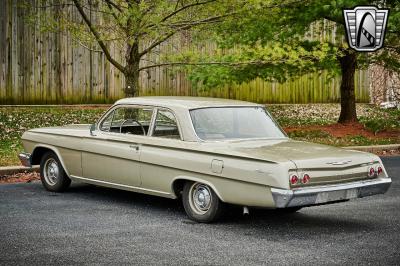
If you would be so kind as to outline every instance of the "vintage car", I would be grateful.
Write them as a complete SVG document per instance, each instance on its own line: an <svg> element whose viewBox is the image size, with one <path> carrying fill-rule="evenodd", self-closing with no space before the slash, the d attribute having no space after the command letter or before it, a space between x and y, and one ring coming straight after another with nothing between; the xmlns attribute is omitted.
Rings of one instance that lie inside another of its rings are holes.
<svg viewBox="0 0 400 266"><path fill-rule="evenodd" d="M71 180L114 188L149 194L173 199L182 198L184 208L189 218L199 222L211 222L220 216L227 204L242 206L245 212L251 207L279 209L286 212L294 212L303 207L339 202L387 192L391 182L379 157L369 153L354 151L323 145L292 140L286 135L263 105L240 101L210 98L184 97L139 97L120 99L93 125L72 125L28 130L21 136L25 152L19 155L23 164L28 166L40 164L41 181L48 191L63 191L70 185Z"/></svg>

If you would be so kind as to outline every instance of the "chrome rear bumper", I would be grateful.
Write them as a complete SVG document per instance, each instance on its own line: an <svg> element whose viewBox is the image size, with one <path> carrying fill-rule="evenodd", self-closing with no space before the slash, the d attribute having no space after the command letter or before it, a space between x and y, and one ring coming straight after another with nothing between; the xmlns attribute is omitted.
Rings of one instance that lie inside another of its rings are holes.
<svg viewBox="0 0 400 266"><path fill-rule="evenodd" d="M356 198L360 198L377 194L384 194L389 188L392 182L390 178L379 178L377 179L360 181L356 182L341 184L321 186L302 188L298 188L291 190L271 188L271 190L275 203L275 208L281 208L301 206L307 206L323 204L338 201L346 200Z"/></svg>
<svg viewBox="0 0 400 266"><path fill-rule="evenodd" d="M31 167L32 166L31 164L30 157L31 159L31 154L29 153L20 153L18 156L20 160L22 165L27 167Z"/></svg>

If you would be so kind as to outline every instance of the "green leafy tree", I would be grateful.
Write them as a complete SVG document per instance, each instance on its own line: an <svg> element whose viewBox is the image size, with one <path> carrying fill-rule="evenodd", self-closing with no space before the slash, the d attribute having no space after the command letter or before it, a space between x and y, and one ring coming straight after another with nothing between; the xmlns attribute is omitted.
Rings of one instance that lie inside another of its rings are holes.
<svg viewBox="0 0 400 266"><path fill-rule="evenodd" d="M38 0L36 1L28 1L25 5L30 12L28 18L33 23L40 23L42 30L58 32L66 30L82 45L89 49L93 49L92 43L97 44L97 48L103 52L108 61L124 74L126 83L125 96L133 96L137 95L139 84L139 71L166 64L159 64L140 66L141 60L159 46L181 32L186 32L196 28L209 27L232 15L238 3L234 0L119 0ZM117 61L110 50L110 44L125 51L125 58ZM76 8L82 20L75 20L71 14L71 7ZM50 8L52 12L48 12L48 17L44 18L45 13L37 11ZM101 17L101 19L93 19L93 17Z"/></svg>
<svg viewBox="0 0 400 266"><path fill-rule="evenodd" d="M339 119L340 123L352 122L357 121L355 101L355 92L354 75L357 68L365 67L372 63L381 64L388 68L400 70L400 38L400 1L377 1L337 0L304 0L262 1L252 0L250 8L242 10L221 24L214 33L214 37L219 47L214 54L205 56L196 55L192 53L182 54L180 60L184 58L188 61L201 61L202 65L188 68L194 83L201 83L205 86L211 87L233 82L239 83L249 81L257 77L264 79L282 82L289 78L315 71L327 70L334 75L341 74L341 111ZM385 48L376 52L366 53L357 52L350 48L346 42L343 12L343 8L352 8L359 5L372 5L390 8L390 13L385 43ZM335 32L324 37L326 31ZM207 66L204 62L211 62Z"/></svg>

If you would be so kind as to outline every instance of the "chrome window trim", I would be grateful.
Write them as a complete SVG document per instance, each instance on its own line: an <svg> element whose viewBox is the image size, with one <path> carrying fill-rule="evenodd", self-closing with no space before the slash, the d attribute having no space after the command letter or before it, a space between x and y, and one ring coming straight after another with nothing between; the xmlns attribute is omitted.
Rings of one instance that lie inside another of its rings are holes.
<svg viewBox="0 0 400 266"><path fill-rule="evenodd" d="M153 111L152 117L151 120L150 125L147 136L150 137L152 137L152 133L155 127L156 116L157 116L158 111L158 107L155 107Z"/></svg>
<svg viewBox="0 0 400 266"><path fill-rule="evenodd" d="M95 130L101 130L99 129L100 127L100 123L102 123L106 116L113 110L116 105L113 105L107 109L100 117L95 123L96 127L95 126Z"/></svg>
<svg viewBox="0 0 400 266"><path fill-rule="evenodd" d="M286 133L276 121L273 117L268 111L266 107L261 105L241 105L237 106L221 106L203 107L188 109L188 113L190 120L191 127L197 139L201 142L212 142L210 143L217 142L227 142L244 141L265 140L285 139L289 139L288 135ZM281 131L283 133L284 137L272 137L250 138L239 138L232 139L210 140L204 140L199 137L194 127L193 120L190 112L194 110L213 108L243 108L245 107L259 107L264 109L266 113L271 119L274 123Z"/></svg>
<svg viewBox="0 0 400 266"><path fill-rule="evenodd" d="M135 107L144 109L145 108L151 108L152 110L152 116L150 120L149 129L150 129L151 124L154 113L155 107L153 106L146 105L128 104L117 104L119 105L115 105L112 107L100 118L96 129L102 132L114 133L116 132L104 131L106 130L101 130L101 126L104 121L108 116L109 113L114 112L112 121L111 120L111 124L113 120L114 118L116 108L117 109L126 107L131 108L135 108ZM122 134L120 133L115 133L118 134ZM145 135L148 136L148 135L149 134Z"/></svg>
<svg viewBox="0 0 400 266"><path fill-rule="evenodd" d="M115 113L115 109L111 110L113 111L107 112L108 113L111 115L112 112L112 119L111 117L110 128L109 126L108 130L103 130L101 129L103 124L108 117L108 115L106 115L99 125L99 130L105 132L109 132L111 127L112 122L114 118Z"/></svg>
<svg viewBox="0 0 400 266"><path fill-rule="evenodd" d="M154 138L165 139L170 139L174 140L174 139L170 138L166 138L155 136L153 136L154 130L155 130L156 120L158 113L161 109L162 112L164 110L169 112L174 116L178 130L179 134L179 140L183 141L182 132L181 127L180 129L180 124L178 121L177 117L174 112L174 111L169 108L163 107L157 107L154 109L156 109L154 113L154 121L153 121L151 134L149 136ZM150 133L150 130L149 131Z"/></svg>
<svg viewBox="0 0 400 266"><path fill-rule="evenodd" d="M175 114L174 110L171 109L167 107L161 106L149 105L127 104L116 104L111 107L99 118L96 126L96 130L98 130L104 133L111 133L108 131L104 131L100 129L101 122L102 123L103 123L108 114L115 110L116 109L122 107L143 107L152 108L153 110L152 118L151 118L149 127L149 131L147 135L145 136L156 138L160 138L158 137L152 136L152 134L148 134L151 132L150 129L153 129L155 124L156 115L159 109L163 109L171 112L173 115L176 121L180 137L180 139L178 140L184 141L180 122L177 115ZM164 139L166 138L162 138L160 139Z"/></svg>

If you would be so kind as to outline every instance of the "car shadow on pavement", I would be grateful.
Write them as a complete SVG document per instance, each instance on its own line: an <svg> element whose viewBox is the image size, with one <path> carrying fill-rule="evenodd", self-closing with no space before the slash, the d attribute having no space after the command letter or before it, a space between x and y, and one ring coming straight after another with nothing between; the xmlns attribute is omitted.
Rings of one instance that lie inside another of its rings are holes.
<svg viewBox="0 0 400 266"><path fill-rule="evenodd" d="M76 183L71 186L66 193L74 193L76 196L86 198L97 201L106 201L112 203L127 205L131 207L134 206L135 208L148 207L149 205L154 206L155 209L164 209L177 208L183 210L183 207L181 207L181 201L138 193L122 190L110 188L87 184Z"/></svg>
<svg viewBox="0 0 400 266"><path fill-rule="evenodd" d="M369 220L358 218L340 217L335 215L323 214L319 214L314 212L309 212L306 208L296 213L288 214L277 213L275 210L253 210L248 217L242 217L237 220L232 217L226 222L236 224L241 227L251 227L255 230L265 231L266 226L269 233L275 232L283 237L291 230L290 237L296 235L300 235L304 238L308 236L313 238L317 232L326 234L349 233L364 231L370 231L377 226L372 222L367 221ZM319 207L311 207L315 209Z"/></svg>
<svg viewBox="0 0 400 266"><path fill-rule="evenodd" d="M97 201L100 203L114 204L124 208L135 208L137 212L143 211L148 215L154 212L154 215L173 216L168 219L179 219L182 226L212 226L215 228L222 228L226 229L226 226L233 227L237 229L242 228L246 233L250 227L253 233L274 235L275 234L285 237L292 238L294 233L288 234L288 230L295 228L296 235L303 238L314 238L316 232L327 234L346 233L350 233L364 231L370 231L374 228L380 225L361 217L355 217L350 215L346 215L346 211L335 214L337 212L330 212L327 206L307 208L305 208L296 213L286 214L279 213L273 210L261 209L251 209L249 215L243 215L241 207L229 206L223 218L219 221L211 225L199 224L188 219L186 215L180 200L175 200L126 191L84 184L76 184L71 187L67 193L73 193L75 197L82 199ZM320 207L321 212L315 211Z"/></svg>

